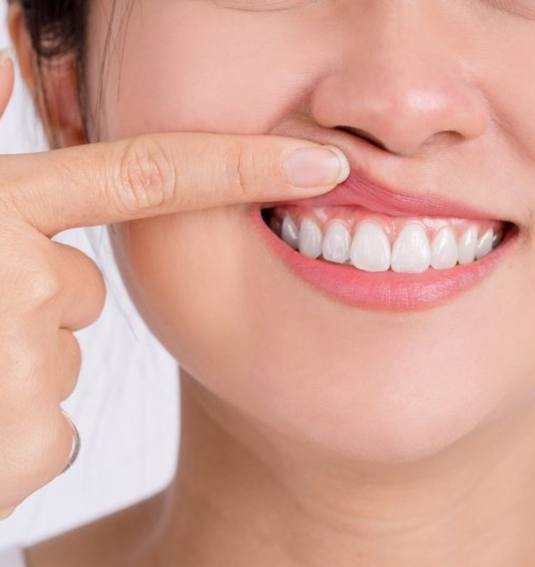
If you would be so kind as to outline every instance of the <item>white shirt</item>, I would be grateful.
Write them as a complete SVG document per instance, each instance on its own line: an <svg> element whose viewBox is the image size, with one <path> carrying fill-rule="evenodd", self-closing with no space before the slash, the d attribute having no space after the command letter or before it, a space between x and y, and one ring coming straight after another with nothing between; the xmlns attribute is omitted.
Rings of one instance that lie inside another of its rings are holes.
<svg viewBox="0 0 535 567"><path fill-rule="evenodd" d="M9 547L0 551L0 567L26 567L26 563L24 553L22 547Z"/></svg>

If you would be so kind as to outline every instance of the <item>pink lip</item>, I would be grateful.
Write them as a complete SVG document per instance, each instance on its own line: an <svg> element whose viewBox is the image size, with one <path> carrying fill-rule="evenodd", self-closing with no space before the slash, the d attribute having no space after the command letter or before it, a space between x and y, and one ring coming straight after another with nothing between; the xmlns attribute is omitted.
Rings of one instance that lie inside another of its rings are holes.
<svg viewBox="0 0 535 567"><path fill-rule="evenodd" d="M514 244L518 232L517 227L509 227L500 245L483 258L467 265L457 265L453 268L445 270L429 269L423 273L367 272L348 265L337 264L305 257L285 243L266 225L261 216L261 208L289 205L308 207L341 206L358 206L390 216L409 216L498 220L490 212L473 208L462 203L436 194L412 194L398 191L370 179L354 168L348 179L326 194L311 198L262 204L252 208L252 219L255 227L270 249L295 274L319 291L346 304L369 309L393 311L404 311L428 308L441 304L473 286L490 274L503 256Z"/></svg>
<svg viewBox="0 0 535 567"><path fill-rule="evenodd" d="M439 195L425 194L420 195L405 193L392 189L371 180L363 175L353 171L347 180L328 193L311 198L288 201L283 201L264 205L264 207L272 207L280 205L292 205L312 207L333 206L359 206L391 216L424 216L457 217L471 219L493 219L492 215L488 212L471 208L463 203L452 200Z"/></svg>
<svg viewBox="0 0 535 567"><path fill-rule="evenodd" d="M289 246L268 227L261 216L261 205L251 208L251 219L256 230L272 252L296 275L320 292L349 305L367 309L394 311L407 311L434 307L456 296L478 283L491 273L501 258L509 251L516 240L517 229L508 229L500 245L483 258L467 265L458 265L448 270L436 270L431 268L422 273L399 273L391 271L372 273L357 269L349 265L336 264L324 261L307 258Z"/></svg>

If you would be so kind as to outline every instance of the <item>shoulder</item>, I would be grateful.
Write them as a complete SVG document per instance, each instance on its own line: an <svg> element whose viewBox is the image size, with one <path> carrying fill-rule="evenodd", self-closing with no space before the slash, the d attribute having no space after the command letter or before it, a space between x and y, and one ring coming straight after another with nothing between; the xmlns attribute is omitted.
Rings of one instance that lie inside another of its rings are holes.
<svg viewBox="0 0 535 567"><path fill-rule="evenodd" d="M27 560L27 567L63 567L75 565L79 567L108 567L128 564L128 555L136 556L136 550L141 548L150 535L150 524L154 525L154 515L158 513L162 495L158 494L146 500L90 523L29 547L24 550ZM4 567L1 562L0 567Z"/></svg>

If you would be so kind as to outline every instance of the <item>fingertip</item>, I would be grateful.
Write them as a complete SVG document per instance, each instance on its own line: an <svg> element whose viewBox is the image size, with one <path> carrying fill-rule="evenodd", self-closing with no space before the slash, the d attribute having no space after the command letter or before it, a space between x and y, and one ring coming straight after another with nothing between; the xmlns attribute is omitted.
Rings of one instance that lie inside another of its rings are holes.
<svg viewBox="0 0 535 567"><path fill-rule="evenodd" d="M329 145L317 145L298 148L291 152L284 161L284 167L288 182L294 187L312 190L332 188L346 180L350 173L350 165L346 156L339 148Z"/></svg>
<svg viewBox="0 0 535 567"><path fill-rule="evenodd" d="M349 160L346 155L341 149L336 146L330 145L324 147L332 151L337 157L339 161L340 166L339 175L335 183L338 184L342 183L347 180L351 172L351 166Z"/></svg>

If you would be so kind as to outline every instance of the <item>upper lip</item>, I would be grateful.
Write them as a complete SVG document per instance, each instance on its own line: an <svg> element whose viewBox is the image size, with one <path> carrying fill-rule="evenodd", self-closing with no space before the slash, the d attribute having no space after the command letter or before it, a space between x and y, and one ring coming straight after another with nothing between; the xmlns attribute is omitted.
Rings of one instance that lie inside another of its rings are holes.
<svg viewBox="0 0 535 567"><path fill-rule="evenodd" d="M350 161L351 173L347 180L327 193L310 198L280 201L266 204L266 207L292 205L313 207L332 206L359 206L391 216L421 216L452 217L485 220L498 220L491 211L469 205L441 194L428 191L413 192L398 188L375 179L370 174L370 169L382 170L381 164L398 158L392 155L386 155L368 142L353 136L350 139L348 134L321 128L305 120L280 124L271 130L271 134L301 137L322 144L333 144L342 149ZM401 169L401 161L396 164ZM364 164L374 164L373 168Z"/></svg>
<svg viewBox="0 0 535 567"><path fill-rule="evenodd" d="M332 206L360 206L375 212L381 213L391 216L419 216L452 217L485 220L493 219L492 215L488 212L471 207L461 202L436 194L420 194L404 192L381 184L358 172L352 170L348 179L327 193L315 197L290 201L283 201L272 204L269 206L291 205L315 207Z"/></svg>

